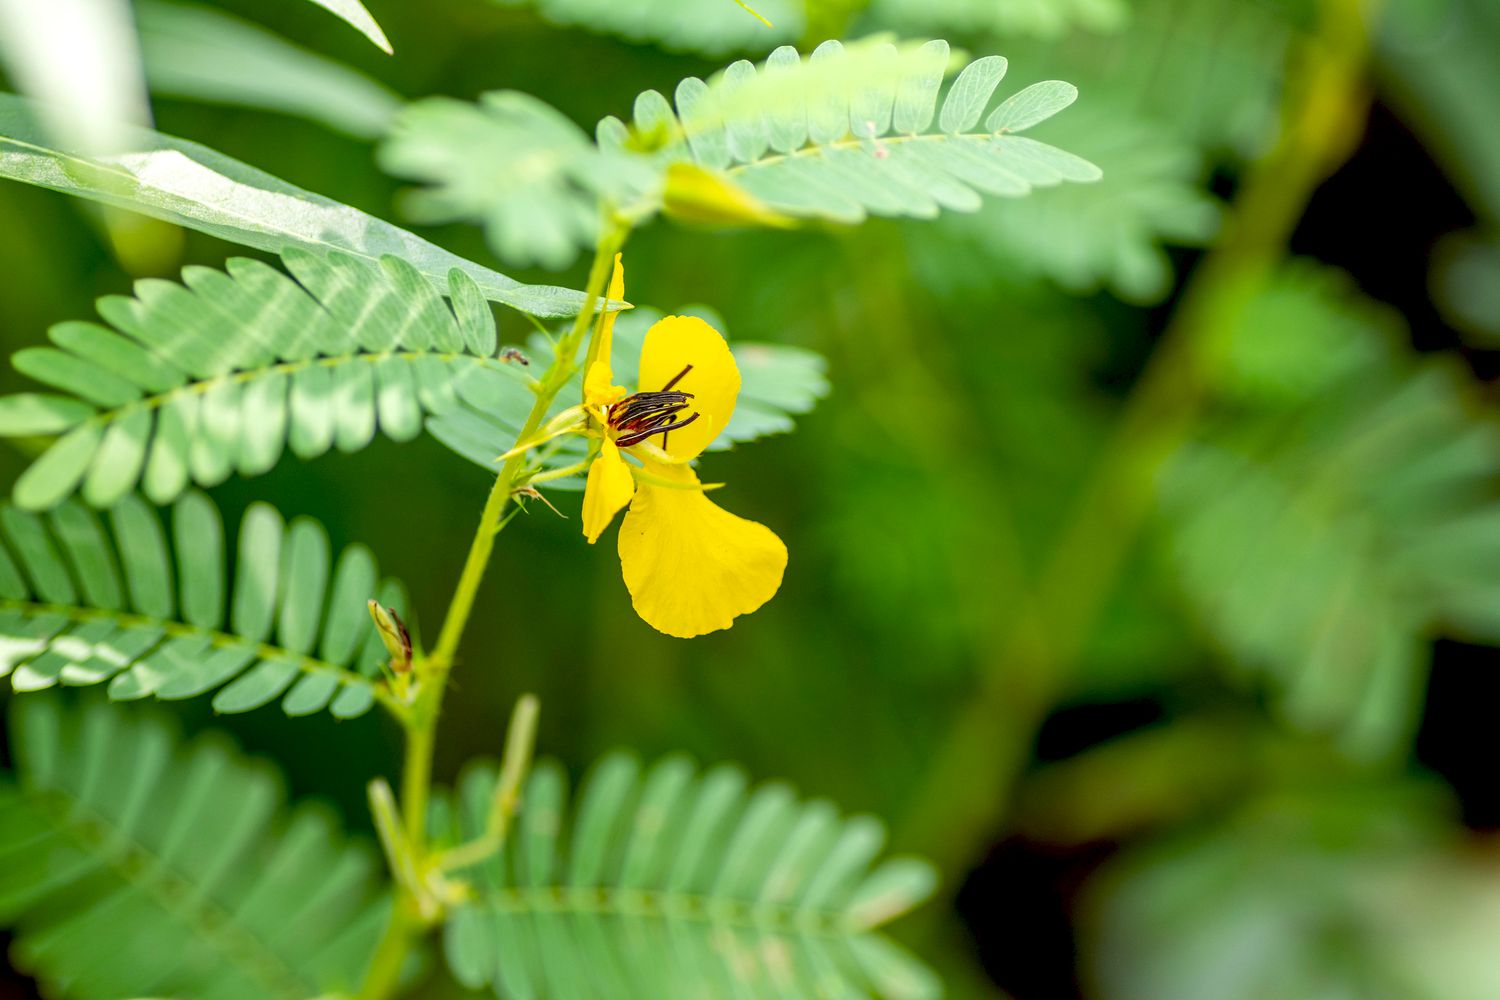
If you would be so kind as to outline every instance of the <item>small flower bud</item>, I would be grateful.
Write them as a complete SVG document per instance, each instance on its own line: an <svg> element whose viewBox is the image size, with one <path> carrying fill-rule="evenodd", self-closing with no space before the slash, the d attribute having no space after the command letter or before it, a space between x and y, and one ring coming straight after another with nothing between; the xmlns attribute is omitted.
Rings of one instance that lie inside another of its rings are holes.
<svg viewBox="0 0 1500 1000"><path fill-rule="evenodd" d="M403 621L394 609L383 607L372 598L367 604L371 617L390 656L390 666L393 672L400 674L408 672L411 668L413 648L409 633Z"/></svg>
<svg viewBox="0 0 1500 1000"><path fill-rule="evenodd" d="M688 162L675 162L667 168L663 199L663 212L678 221L709 226L757 225L778 228L790 228L795 225L795 220L771 209L721 174Z"/></svg>

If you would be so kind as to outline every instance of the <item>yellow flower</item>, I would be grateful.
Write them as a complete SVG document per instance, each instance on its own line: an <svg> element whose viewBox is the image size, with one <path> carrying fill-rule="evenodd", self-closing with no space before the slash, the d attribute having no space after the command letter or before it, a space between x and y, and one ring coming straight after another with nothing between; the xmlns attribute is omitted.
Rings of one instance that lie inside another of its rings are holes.
<svg viewBox="0 0 1500 1000"><path fill-rule="evenodd" d="M637 393L614 385L610 364L613 314L602 316L584 379L584 404L601 439L599 453L589 467L583 503L583 533L593 544L621 509L629 505L619 533L618 546L624 580L637 613L656 630L684 639L729 627L737 616L756 610L778 590L787 561L787 548L771 529L725 511L710 500L690 465L720 434L732 416L740 387L740 374L725 339L701 318L669 316L649 328L642 349ZM623 269L618 255L608 297L623 300ZM639 460L639 467L626 461L625 454Z"/></svg>

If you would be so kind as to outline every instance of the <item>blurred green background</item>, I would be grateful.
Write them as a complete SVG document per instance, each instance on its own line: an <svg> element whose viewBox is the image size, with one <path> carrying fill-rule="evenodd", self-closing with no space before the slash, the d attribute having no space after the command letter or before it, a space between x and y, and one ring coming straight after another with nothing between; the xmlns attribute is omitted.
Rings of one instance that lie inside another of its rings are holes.
<svg viewBox="0 0 1500 1000"><path fill-rule="evenodd" d="M1482 0L1397 0L1354 17L1376 19L1366 53L1334 4L1280 0L939 0L788 4L774 36L744 29L685 40L662 27L695 15L608 14L639 37L552 24L528 6L464 0L368 4L397 48L389 58L312 5L231 2L222 7L369 75L405 98L515 88L541 97L584 125L627 111L634 96L792 41L893 30L1012 60L1007 89L1053 77L1078 83L1080 102L1037 135L1096 161L1106 180L986 206L978 215L782 233L708 233L656 223L629 243L630 299L669 310L706 303L724 317L729 337L806 345L827 356L832 394L791 434L708 459L731 508L780 532L792 555L781 594L729 631L686 643L655 634L631 613L611 543L581 545L572 494L560 519L535 504L500 543L447 700L438 772L499 749L505 714L522 691L542 697L541 747L576 771L612 746L729 760L891 822L895 848L933 854L948 880L939 902L895 931L939 966L955 996L1185 1000L1249 998L1492 998L1500 995L1500 795L1493 774L1500 609L1500 450L1491 380L1500 369L1500 5ZM337 544L363 539L414 595L418 631L435 630L489 484L484 474L427 438L279 468L214 490L229 523L255 498L322 520ZM0 184L0 340L12 352L131 284L79 207L59 194ZM377 169L372 143L294 116L157 95L156 125L378 216L398 220L400 184ZM332 799L352 827L367 827L364 782L397 769L398 733L380 717L287 719L277 707L222 720L192 701L180 706L191 727L217 725L284 766L294 792ZM489 252L479 229L453 225L423 235L525 280L581 286L584 274L518 270ZM1057 539L1078 536L1077 497L1102 481L1092 536L1119 564L1056 561ZM1195 337L1215 345L1185 394L1172 395L1174 344ZM245 252L191 233L157 273ZM1248 268L1238 256L1258 239L1256 184L1286 216ZM1297 147L1298 116L1332 93L1313 137ZM1164 413L1134 410L1152 378L1167 378ZM501 310L501 339L524 341L526 320ZM29 456L0 450L11 481ZM1138 493L1150 500L1140 524L1127 515ZM436 974L424 996L459 992ZM1347 57L1346 79L1317 76ZM1042 637L1025 639L1039 600Z"/></svg>

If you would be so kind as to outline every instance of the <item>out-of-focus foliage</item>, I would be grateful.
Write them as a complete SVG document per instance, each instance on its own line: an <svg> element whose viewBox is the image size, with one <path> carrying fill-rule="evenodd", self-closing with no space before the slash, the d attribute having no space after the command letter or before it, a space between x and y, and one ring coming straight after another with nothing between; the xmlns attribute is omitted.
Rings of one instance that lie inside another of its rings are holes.
<svg viewBox="0 0 1500 1000"><path fill-rule="evenodd" d="M1500 239L1480 232L1464 232L1449 237L1436 247L1432 277L1433 297L1447 320L1456 327L1488 345L1500 338Z"/></svg>
<svg viewBox="0 0 1500 1000"><path fill-rule="evenodd" d="M1111 1000L1189 1000L1209 996L1231 1000L1323 1000L1327 998L1484 1000L1500 991L1500 953L1493 948L1493 929L1500 918L1500 886L1493 859L1462 843L1441 823L1450 808L1432 788L1299 787L1246 802L1227 821L1162 840L1115 862L1095 885L1089 922L1092 977L1099 996Z"/></svg>
<svg viewBox="0 0 1500 1000"><path fill-rule="evenodd" d="M338 62L298 46L258 26L209 7L161 2L140 2L136 7L145 67L151 90L159 95L256 108L306 117L359 138L376 139L384 133L400 101L388 88Z"/></svg>
<svg viewBox="0 0 1500 1000"><path fill-rule="evenodd" d="M333 566L326 531L313 520L300 517L287 526L275 508L262 504L249 508L240 527L232 577L228 567L224 528L219 512L206 497L196 491L183 496L172 510L170 547L157 515L133 495L113 504L107 532L91 510L71 500L45 516L0 506L0 527L10 551L0 548L0 672L18 693L107 682L111 700L188 699L219 688L212 705L218 713L248 712L280 698L287 715L300 716L327 710L340 719L362 715L376 702L375 681L386 658L378 635L369 625L364 602L377 593L385 606L406 609L405 593L394 581L380 579L373 556L363 545L349 546Z"/></svg>
<svg viewBox="0 0 1500 1000"><path fill-rule="evenodd" d="M807 0L753 0L748 5L771 24L762 23L733 0L646 0L625 6L608 0L491 0L504 7L534 7L550 22L580 29L618 35L630 41L656 43L669 50L695 52L712 56L737 51L766 51L776 45L797 40L804 30Z"/></svg>
<svg viewBox="0 0 1500 1000"><path fill-rule="evenodd" d="M1433 294L1449 319L1461 328L1486 338L1500 333L1500 306L1494 290L1500 286L1500 251L1495 250L1495 230L1500 227L1500 133L1492 126L1500 109L1500 67L1493 55L1500 43L1500 8L1483 0L1399 0L1393 3L1381 39L1382 62L1394 98L1412 128L1422 135L1485 223L1473 237L1452 240L1434 257Z"/></svg>
<svg viewBox="0 0 1500 1000"><path fill-rule="evenodd" d="M497 255L520 266L539 265L557 270L572 262L579 248L592 246L598 234L600 197L628 196L652 180L650 172L632 157L603 157L577 125L536 98L517 92L486 93L478 105L435 97L418 103L403 112L381 152L382 167L397 175L429 182L429 187L408 192L403 201L405 214L416 222L432 224L468 218L482 223Z"/></svg>
<svg viewBox="0 0 1500 1000"><path fill-rule="evenodd" d="M304 805L287 815L275 770L244 758L222 740L205 737L184 746L160 717L38 697L18 699L11 713L15 774L0 784L0 852L6 860L0 879L0 919L19 930L11 958L59 996L197 996L219 1000L296 998L354 989L390 906L376 890L377 863L372 852L344 840L326 811Z"/></svg>
<svg viewBox="0 0 1500 1000"><path fill-rule="evenodd" d="M1354 751L1382 755L1398 751L1415 726L1433 629L1442 628L1477 639L1500 641L1500 505L1493 486L1500 469L1500 427L1480 415L1458 372L1445 363L1419 362L1396 344L1399 328L1340 288L1334 276L1299 267L1287 273L1246 311L1232 335L1220 409L1209 420L1210 433L1182 456L1165 487L1184 589L1238 665L1272 679L1291 718L1305 726L1339 731Z"/></svg>
<svg viewBox="0 0 1500 1000"><path fill-rule="evenodd" d="M1046 131L1049 136L1068 149L1087 150L1091 160L1108 166L1099 184L1069 186L1020 202L995 202L972 216L956 215L941 221L938 233L922 240L949 249L955 242L972 248L994 265L1053 279L1069 290L1085 294L1104 286L1130 302L1158 302L1170 289L1175 275L1161 244L1202 246L1217 232L1218 205L1203 189L1204 168L1201 154L1185 141L1164 137L1155 123L1139 117L1124 104L1110 105L1103 96Z"/></svg>
<svg viewBox="0 0 1500 1000"><path fill-rule="evenodd" d="M937 4L920 0L873 0L869 13L878 24L908 31L931 31L935 27L950 31L984 35L1034 35L1055 39L1071 30L1106 31L1117 29L1129 20L1129 3L1125 0L946 0Z"/></svg>
<svg viewBox="0 0 1500 1000"><path fill-rule="evenodd" d="M1265 71L1284 54L1288 29L1269 4L1223 0L1186 4L1168 0L1141 0L1119 32L1076 33L1050 44L1022 40L1006 48L1016 74L1056 74L1076 83L1084 96L1078 109L1041 127L1038 135L1100 165L1104 178L1094 186L1066 185L1019 202L997 201L971 217L946 217L932 232L913 232L913 240L936 245L940 254L957 239L992 267L1042 275L1077 293L1105 287L1131 302L1153 303L1167 295L1175 275L1161 245L1203 246L1217 231L1218 205L1204 187L1211 167L1260 149L1273 127L1276 102L1275 78Z"/></svg>
<svg viewBox="0 0 1500 1000"><path fill-rule="evenodd" d="M1393 94L1409 112L1413 127L1421 131L1478 210L1500 224L1500 136L1491 125L1500 108L1500 65L1492 58L1500 36L1500 9L1485 0L1393 0L1381 37L1382 66L1389 75Z"/></svg>
<svg viewBox="0 0 1500 1000"><path fill-rule="evenodd" d="M60 142L88 151L110 153L120 151L127 127L149 125L150 117L137 37L128 0L58 0L36 4L25 0L0 0L0 56L16 86L38 101L48 130Z"/></svg>
<svg viewBox="0 0 1500 1000"><path fill-rule="evenodd" d="M791 1000L827 996L921 1000L942 995L933 973L876 929L922 902L936 886L931 866L911 858L877 860L885 843L885 828L870 816L843 817L826 799L800 800L788 785L776 781L751 789L742 770L724 765L700 772L686 756L668 756L645 768L632 756L615 752L593 765L570 810L564 770L547 760L530 775L518 822L503 852L460 872L478 891L452 915L444 931L445 954L457 980L473 989L489 985L500 998L609 996L727 1000L747 989ZM495 765L479 762L466 769L446 811L454 843L479 838L487 827L497 779Z"/></svg>

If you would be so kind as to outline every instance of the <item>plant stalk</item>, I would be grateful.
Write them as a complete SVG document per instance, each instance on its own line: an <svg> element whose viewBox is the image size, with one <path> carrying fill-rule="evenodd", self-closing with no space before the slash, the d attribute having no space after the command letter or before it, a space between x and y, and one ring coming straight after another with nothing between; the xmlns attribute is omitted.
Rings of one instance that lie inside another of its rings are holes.
<svg viewBox="0 0 1500 1000"><path fill-rule="evenodd" d="M417 695L401 717L406 741L400 792L402 823L419 869L425 869L428 858L427 825L437 725L447 681L495 544L495 538L506 522L505 515L524 468L526 456L523 452L506 459L491 488L432 653L419 657L413 665ZM575 371L577 353L604 293L616 252L623 244L629 228L611 220L600 239L587 281L584 304L567 335L559 342L552 363L536 385L536 398L516 441L526 441L537 432L557 396ZM398 884L391 918L368 967L358 1000L384 1000L397 990L400 971L417 937L427 929L428 921L420 917L423 908L408 889Z"/></svg>

